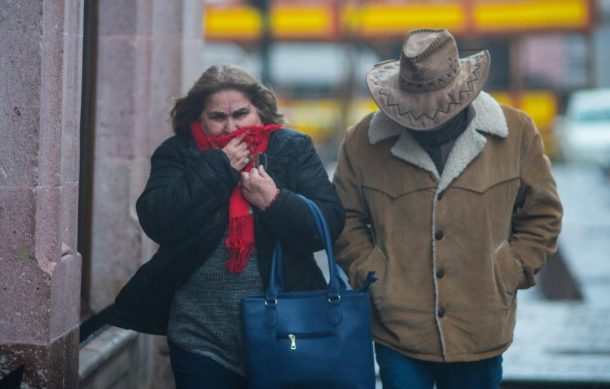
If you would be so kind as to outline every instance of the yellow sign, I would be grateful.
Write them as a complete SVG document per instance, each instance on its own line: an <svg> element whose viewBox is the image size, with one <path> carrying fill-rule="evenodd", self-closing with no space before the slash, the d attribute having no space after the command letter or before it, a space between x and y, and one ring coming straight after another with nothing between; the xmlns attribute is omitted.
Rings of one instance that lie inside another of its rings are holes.
<svg viewBox="0 0 610 389"><path fill-rule="evenodd" d="M273 38L286 40L299 39L308 39L325 40L335 36L333 15L325 4L279 4L271 8L270 23ZM204 19L204 35L206 40L213 41L233 40L242 41L253 41L259 39L263 23L260 13L255 8L244 5L224 6L209 5L205 8Z"/></svg>
<svg viewBox="0 0 610 389"><path fill-rule="evenodd" d="M401 38L407 30L419 27L446 28L456 35L467 34L488 34L552 30L581 31L590 28L592 21L592 0L449 0L432 2L419 0L406 2L386 1L344 2L338 1L311 0L299 2L273 2L270 13L270 25L273 37L277 40L339 40L347 36L363 39L376 39L390 37ZM228 2L228 4L210 4L205 7L203 26L205 38L210 41L227 41L252 42L260 38L262 23L260 12L246 2Z"/></svg>
<svg viewBox="0 0 610 389"><path fill-rule="evenodd" d="M359 37L399 36L403 36L408 29L425 27L432 28L446 28L455 33L464 32L466 25L466 19L460 2L441 3L387 4L375 2L357 6L353 5L344 7L341 16L344 29Z"/></svg>
<svg viewBox="0 0 610 389"><path fill-rule="evenodd" d="M272 10L271 19L272 34L275 36L280 36L284 39L295 39L304 38L325 40L334 35L334 28L332 14L327 8L319 5L296 5L279 5Z"/></svg>
<svg viewBox="0 0 610 389"><path fill-rule="evenodd" d="M564 0L545 0L527 1L520 1L500 2L480 1L474 4L474 24L475 30L482 32L512 31L558 29L584 29L590 23L590 4L586 1Z"/></svg>
<svg viewBox="0 0 610 389"><path fill-rule="evenodd" d="M205 8L204 21L204 35L207 40L253 40L258 39L262 24L258 11L252 7L244 6L218 7L214 6L208 6Z"/></svg>

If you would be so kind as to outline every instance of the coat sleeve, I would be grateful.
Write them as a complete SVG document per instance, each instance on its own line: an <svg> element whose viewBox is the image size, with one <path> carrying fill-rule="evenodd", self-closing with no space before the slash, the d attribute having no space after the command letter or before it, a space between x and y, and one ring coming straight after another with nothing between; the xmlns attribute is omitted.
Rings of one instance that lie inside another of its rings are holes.
<svg viewBox="0 0 610 389"><path fill-rule="evenodd" d="M211 215L227 203L232 189L238 182L239 175L230 165L228 158L221 150L198 151L178 142L165 142L154 153L151 160L151 172L145 189L137 201L136 206L141 226L149 237L161 245L174 246L201 229L201 225L210 221Z"/></svg>
<svg viewBox="0 0 610 389"><path fill-rule="evenodd" d="M371 219L366 202L363 196L361 186L361 179L356 168L353 163L356 157L351 146L354 142L355 135L353 130L348 130L345 138L340 147L337 168L334 175L334 182L337 192L344 207L346 220L343 232L335 243L335 250L337 261L346 272L353 287L360 288L370 270L382 270L374 265L381 264L383 259L383 253L375 247L371 225ZM364 120L354 130L361 126L368 128L368 120Z"/></svg>
<svg viewBox="0 0 610 389"><path fill-rule="evenodd" d="M306 204L296 194L303 195L316 203L323 213L327 222L332 241L336 239L344 227L344 211L322 163L316 152L310 137L300 135L296 141L295 155L289 167L289 174L295 178L291 187L281 187L279 197L265 211L260 213L260 219L275 237L279 239L283 247L294 250L306 250L311 252L323 249L323 244L318 233L314 218Z"/></svg>
<svg viewBox="0 0 610 389"><path fill-rule="evenodd" d="M512 252L523 267L524 277L518 288L527 288L535 285L535 275L547 261L550 255L556 251L558 235L561 229L562 207L551 171L551 165L548 158L544 153L542 139L533 122L528 116L524 115L522 121L526 134L523 138L521 173L521 192L523 192L523 199L517 207L513 217L511 243Z"/></svg>

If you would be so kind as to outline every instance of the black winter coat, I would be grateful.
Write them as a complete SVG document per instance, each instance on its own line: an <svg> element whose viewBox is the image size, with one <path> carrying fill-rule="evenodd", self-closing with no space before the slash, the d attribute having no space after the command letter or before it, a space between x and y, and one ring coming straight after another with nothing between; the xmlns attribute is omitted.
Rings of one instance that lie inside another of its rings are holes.
<svg viewBox="0 0 610 389"><path fill-rule="evenodd" d="M122 289L113 304L104 313L104 318L112 325L152 334L166 334L170 308L174 294L203 263L211 256L223 237L228 225L228 202L230 193L239 182L239 173L231 167L228 157L222 150L199 151L190 134L179 134L168 139L154 151L151 162L151 173L144 191L138 200L136 206L141 226L149 237L161 246L152 259L143 265ZM344 210L309 137L293 130L283 129L271 134L266 154L266 170L281 190L279 197L263 212L254 212L257 256L260 272L264 285L268 285L274 242L278 238L284 250L283 277L285 291L311 290L325 288L325 281L313 258L313 252L322 248L322 243L317 233L314 219L306 205L296 194L301 194L316 202L325 214L333 240L337 238L344 226Z"/></svg>

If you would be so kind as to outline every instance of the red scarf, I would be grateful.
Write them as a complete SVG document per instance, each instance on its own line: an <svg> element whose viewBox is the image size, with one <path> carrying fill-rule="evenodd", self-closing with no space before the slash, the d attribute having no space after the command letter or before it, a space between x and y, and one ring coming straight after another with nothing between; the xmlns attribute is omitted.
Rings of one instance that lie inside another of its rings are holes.
<svg viewBox="0 0 610 389"><path fill-rule="evenodd" d="M255 247L254 221L248 201L244 198L239 185L235 185L229 197L229 225L227 237L225 243L228 250L228 259L225 265L228 270L233 273L241 273L245 267L249 258L253 252ZM222 149L235 137L243 135L243 139L247 143L250 153L254 156L265 151L267 147L270 134L282 127L275 124L263 126L251 126L240 128L226 136L212 137L205 135L202 130L200 121L195 121L191 127L191 132L199 150L203 151L213 148ZM253 165L254 157L243 170L250 171Z"/></svg>

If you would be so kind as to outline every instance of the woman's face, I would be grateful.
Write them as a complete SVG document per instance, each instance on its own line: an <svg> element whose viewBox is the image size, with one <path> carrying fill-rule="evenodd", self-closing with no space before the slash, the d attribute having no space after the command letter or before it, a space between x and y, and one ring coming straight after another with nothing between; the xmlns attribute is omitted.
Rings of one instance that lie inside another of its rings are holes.
<svg viewBox="0 0 610 389"><path fill-rule="evenodd" d="M262 121L255 107L245 93L234 89L230 89L217 92L211 95L204 107L201 117L202 128L204 133L209 136L219 136L226 135L241 127L257 125L263 125Z"/></svg>

